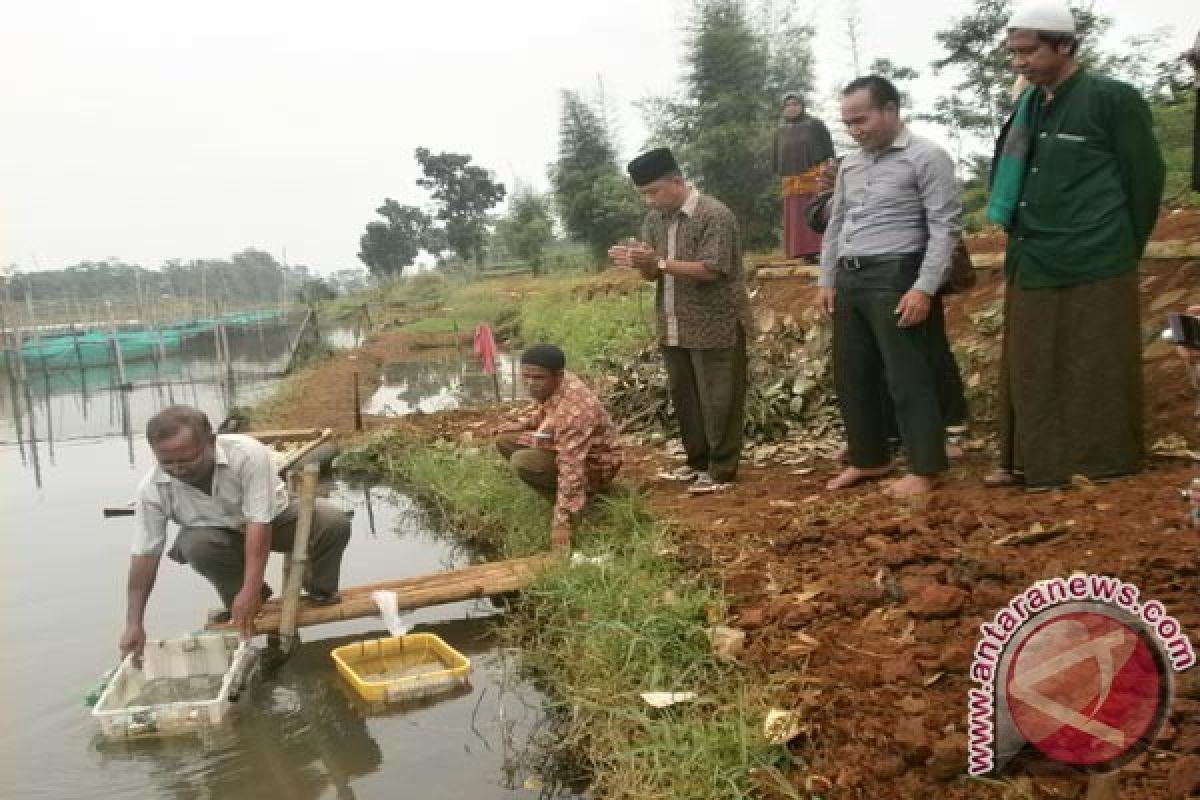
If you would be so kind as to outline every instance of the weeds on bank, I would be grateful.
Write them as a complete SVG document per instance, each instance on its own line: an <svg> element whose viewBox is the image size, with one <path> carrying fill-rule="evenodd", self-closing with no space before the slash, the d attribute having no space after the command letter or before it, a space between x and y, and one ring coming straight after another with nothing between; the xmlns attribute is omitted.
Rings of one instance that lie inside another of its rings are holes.
<svg viewBox="0 0 1200 800"><path fill-rule="evenodd" d="M649 342L653 332L651 327L653 296L648 293L608 294L582 298L571 283L561 282L557 286L526 299L520 308L519 323L521 338L526 342L554 342L567 353L569 368L583 374L593 373L604 359L631 357Z"/></svg>
<svg viewBox="0 0 1200 800"><path fill-rule="evenodd" d="M620 488L590 504L575 538L574 549L592 556L605 554L607 563L552 567L525 593L506 631L513 644L524 648L526 663L557 703L558 740L567 755L585 766L598 796L624 798L700 798L749 796L752 770L769 770L778 750L765 743L760 733L765 707L762 691L751 688L741 669L716 661L704 631L721 602L715 593L662 554L668 536L650 516L640 495ZM339 468L367 472L423 494L462 528L511 557L543 551L548 547L549 502L521 484L490 448L417 441L392 431L340 459ZM695 691L697 700L660 711L648 707L638 695L644 691Z"/></svg>

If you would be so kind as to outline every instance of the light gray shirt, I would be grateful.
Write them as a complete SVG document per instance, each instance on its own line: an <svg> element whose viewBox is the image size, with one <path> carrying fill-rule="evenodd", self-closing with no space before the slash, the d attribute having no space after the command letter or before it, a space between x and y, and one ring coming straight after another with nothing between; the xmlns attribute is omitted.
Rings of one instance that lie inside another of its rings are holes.
<svg viewBox="0 0 1200 800"><path fill-rule="evenodd" d="M217 527L243 531L247 523L269 523L289 506L289 495L285 485L278 476L270 448L251 437L237 434L217 435L215 449L215 463L210 494L170 476L157 466L144 477L139 485L135 504L136 528L132 549L133 555L161 555L165 544L168 520L182 527Z"/></svg>
<svg viewBox="0 0 1200 800"><path fill-rule="evenodd" d="M666 345L671 346L679 346L679 330L676 303L675 279L673 275L664 273L662 277L663 283L663 309L666 320ZM677 258L677 234L681 215L689 217L694 216L699 199L699 193L692 187L678 213L674 215L669 225L667 233L666 260L671 261Z"/></svg>
<svg viewBox="0 0 1200 800"><path fill-rule="evenodd" d="M913 288L934 296L949 277L952 255L961 233L962 202L952 158L941 146L902 127L891 147L879 152L858 151L848 154L841 164L830 208L830 220L824 237L818 286L833 287L840 257L897 255L925 253Z"/></svg>

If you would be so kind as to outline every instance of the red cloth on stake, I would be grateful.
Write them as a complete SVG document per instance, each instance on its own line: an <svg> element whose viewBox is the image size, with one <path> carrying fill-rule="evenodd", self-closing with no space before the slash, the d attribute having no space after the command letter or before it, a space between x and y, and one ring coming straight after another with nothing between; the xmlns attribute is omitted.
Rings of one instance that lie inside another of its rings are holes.
<svg viewBox="0 0 1200 800"><path fill-rule="evenodd" d="M492 331L488 323L481 323L475 328L473 350L482 361L484 374L496 374L495 362L496 346Z"/></svg>

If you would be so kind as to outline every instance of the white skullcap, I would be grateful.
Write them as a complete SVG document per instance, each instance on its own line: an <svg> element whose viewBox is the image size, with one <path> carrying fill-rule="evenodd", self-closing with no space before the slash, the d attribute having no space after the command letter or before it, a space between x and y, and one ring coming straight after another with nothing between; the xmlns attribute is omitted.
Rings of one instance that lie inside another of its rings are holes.
<svg viewBox="0 0 1200 800"><path fill-rule="evenodd" d="M1019 29L1032 30L1051 33L1061 33L1074 35L1076 32L1075 19L1067 3L1060 0L1027 0L1016 8L1007 25L1008 30Z"/></svg>

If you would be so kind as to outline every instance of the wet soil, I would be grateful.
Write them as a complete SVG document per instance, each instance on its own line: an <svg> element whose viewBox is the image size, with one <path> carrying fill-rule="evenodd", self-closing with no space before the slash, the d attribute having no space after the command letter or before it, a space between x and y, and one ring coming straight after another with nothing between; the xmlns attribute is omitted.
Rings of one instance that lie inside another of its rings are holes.
<svg viewBox="0 0 1200 800"><path fill-rule="evenodd" d="M727 493L694 498L655 474L678 463L664 448L630 443L623 479L643 486L656 510L678 531L679 558L723 588L728 601L727 622L748 632L744 662L776 687L778 706L802 711L806 733L791 744L795 765L785 770L796 786L830 798L1082 798L1087 779L1064 771L1033 770L1000 782L973 782L964 777L967 674L980 623L1035 581L1080 570L1118 576L1164 604L1196 641L1200 628L1200 530L1185 526L1186 505L1179 494L1197 471L1190 462L1153 457L1142 474L1116 482L1031 495L1016 489L984 489L979 479L991 466L986 419L972 431L977 447L955 463L943 488L924 501L902 503L884 498L876 484L830 494L823 485L840 467L831 461L743 467L737 486ZM1148 261L1142 266L1148 442L1174 434L1197 446L1196 398L1180 358L1154 338L1165 313L1200 301L1200 262ZM1200 756L1200 681L1193 670L1180 676L1170 721L1153 748L1120 771L1120 796L1149 800L1179 796ZM1002 302L1002 277L983 270L976 288L947 302L951 340L993 355L1000 335L974 318ZM399 423L431 437L478 443L508 409L494 408L412 416ZM327 363L317 367L299 406L287 413L298 424L345 424L346 415L329 413ZM811 303L814 287L799 279L764 282L756 301L797 317ZM1200 213L1170 218L1161 229L1169 238L1200 237ZM994 544L998 538L1037 526L1063 531L1049 540L1014 546ZM994 358L963 365L968 386L994 386ZM373 340L362 360L380 361L405 343L388 338ZM614 275L600 291L621 290L627 279Z"/></svg>

